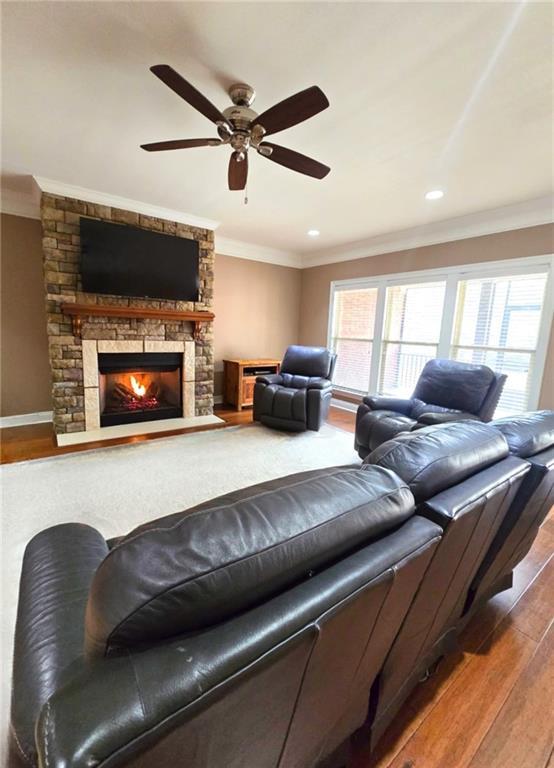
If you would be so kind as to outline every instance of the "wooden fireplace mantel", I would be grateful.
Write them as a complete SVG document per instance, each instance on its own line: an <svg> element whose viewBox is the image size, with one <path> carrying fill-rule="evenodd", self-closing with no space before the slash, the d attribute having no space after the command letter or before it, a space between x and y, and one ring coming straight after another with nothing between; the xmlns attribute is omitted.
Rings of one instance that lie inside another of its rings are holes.
<svg viewBox="0 0 554 768"><path fill-rule="evenodd" d="M187 311L107 305L67 303L62 303L61 308L62 313L72 317L73 330L74 336L80 336L82 318L87 316L114 317L137 319L154 319L177 322L192 322L194 326L194 338L198 339L202 322L212 322L215 316L211 311Z"/></svg>

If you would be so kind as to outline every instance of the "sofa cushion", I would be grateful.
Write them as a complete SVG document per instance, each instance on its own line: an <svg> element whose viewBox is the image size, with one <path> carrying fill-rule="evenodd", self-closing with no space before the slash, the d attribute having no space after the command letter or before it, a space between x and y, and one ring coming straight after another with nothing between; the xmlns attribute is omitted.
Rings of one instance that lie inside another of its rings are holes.
<svg viewBox="0 0 554 768"><path fill-rule="evenodd" d="M309 577L312 573L397 526L414 513L414 499L406 484L388 469L368 466L334 468L301 473L251 487L208 502L189 510L162 518L136 529L114 546L96 572L88 602L86 620L86 649L93 655L198 630L226 619L267 599Z"/></svg>
<svg viewBox="0 0 554 768"><path fill-rule="evenodd" d="M458 361L439 359L434 359L427 362L423 369L413 394L413 397L428 403L450 408L477 413L480 409L494 379L494 372L486 366L482 365L465 364Z"/></svg>
<svg viewBox="0 0 554 768"><path fill-rule="evenodd" d="M281 365L281 374L287 373L304 377L328 377L330 372L332 357L332 353L326 347L310 347L298 345L291 345L287 349Z"/></svg>
<svg viewBox="0 0 554 768"><path fill-rule="evenodd" d="M479 422L466 421L427 427L411 432L402 433L375 449L366 459L366 463L391 469L408 484L418 502L426 500L443 490L450 487L507 456L509 452L507 442L499 431Z"/></svg>
<svg viewBox="0 0 554 768"><path fill-rule="evenodd" d="M528 412L500 419L494 420L491 424L501 431L508 443L510 452L523 458L530 457L554 445L554 410L544 410L533 412Z"/></svg>

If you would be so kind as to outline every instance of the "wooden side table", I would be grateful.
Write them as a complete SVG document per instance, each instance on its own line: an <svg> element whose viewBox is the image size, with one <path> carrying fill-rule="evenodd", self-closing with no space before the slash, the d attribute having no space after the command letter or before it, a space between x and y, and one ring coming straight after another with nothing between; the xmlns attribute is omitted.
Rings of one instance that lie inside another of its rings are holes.
<svg viewBox="0 0 554 768"><path fill-rule="evenodd" d="M254 386L257 376L267 374L279 374L281 360L267 359L224 359L224 383L223 390L225 402L236 407L240 411L244 407L253 405Z"/></svg>

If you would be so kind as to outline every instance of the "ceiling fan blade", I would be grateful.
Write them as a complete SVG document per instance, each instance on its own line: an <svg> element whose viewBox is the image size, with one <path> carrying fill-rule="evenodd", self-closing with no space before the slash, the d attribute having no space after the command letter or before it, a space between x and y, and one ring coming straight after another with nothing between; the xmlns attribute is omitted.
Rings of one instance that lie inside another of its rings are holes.
<svg viewBox="0 0 554 768"><path fill-rule="evenodd" d="M266 135L273 134L293 126L314 116L329 106L329 101L319 87L312 86L280 102L257 117L254 123L262 126L265 130Z"/></svg>
<svg viewBox="0 0 554 768"><path fill-rule="evenodd" d="M167 141L157 142L140 145L145 151L159 151L180 149L189 148L209 146L217 146L224 143L218 139L213 138L205 139L188 139Z"/></svg>
<svg viewBox="0 0 554 768"><path fill-rule="evenodd" d="M172 68L168 65L154 65L150 69L157 77L176 93L193 107L214 123L222 122L228 125L228 122L224 115L203 95Z"/></svg>
<svg viewBox="0 0 554 768"><path fill-rule="evenodd" d="M228 182L230 190L243 190L246 186L248 171L248 157L247 153L244 154L244 158L239 160L240 154L234 151L230 158L228 172Z"/></svg>
<svg viewBox="0 0 554 768"><path fill-rule="evenodd" d="M268 142L262 142L259 149L268 148L272 150L270 155L260 152L264 157L297 172L320 179L324 178L331 170L329 167L313 159L302 154L281 146Z"/></svg>

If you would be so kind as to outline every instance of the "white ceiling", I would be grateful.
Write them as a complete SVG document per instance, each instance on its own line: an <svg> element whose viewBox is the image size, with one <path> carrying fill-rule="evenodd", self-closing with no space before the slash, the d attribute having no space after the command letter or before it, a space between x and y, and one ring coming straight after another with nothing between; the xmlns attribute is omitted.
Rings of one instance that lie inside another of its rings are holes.
<svg viewBox="0 0 554 768"><path fill-rule="evenodd" d="M548 3L393 3L260 3L65 2L3 2L2 98L3 102L2 183L14 192L22 191L31 174L221 221L218 235L306 255L389 233L531 200L552 192L552 5ZM314 83L329 97L330 108L309 121L274 136L272 140L312 156L333 168L323 182L302 176L257 156L250 159L249 203L245 207L241 193L227 191L228 147L148 154L138 147L141 142L214 135L213 126L147 71L155 63L169 63L221 109L230 104L225 88L236 80L251 83L259 94L254 105L258 112ZM423 193L438 186L447 190L442 201L426 202ZM313 241L305 233L310 228L318 228L322 235Z"/></svg>

